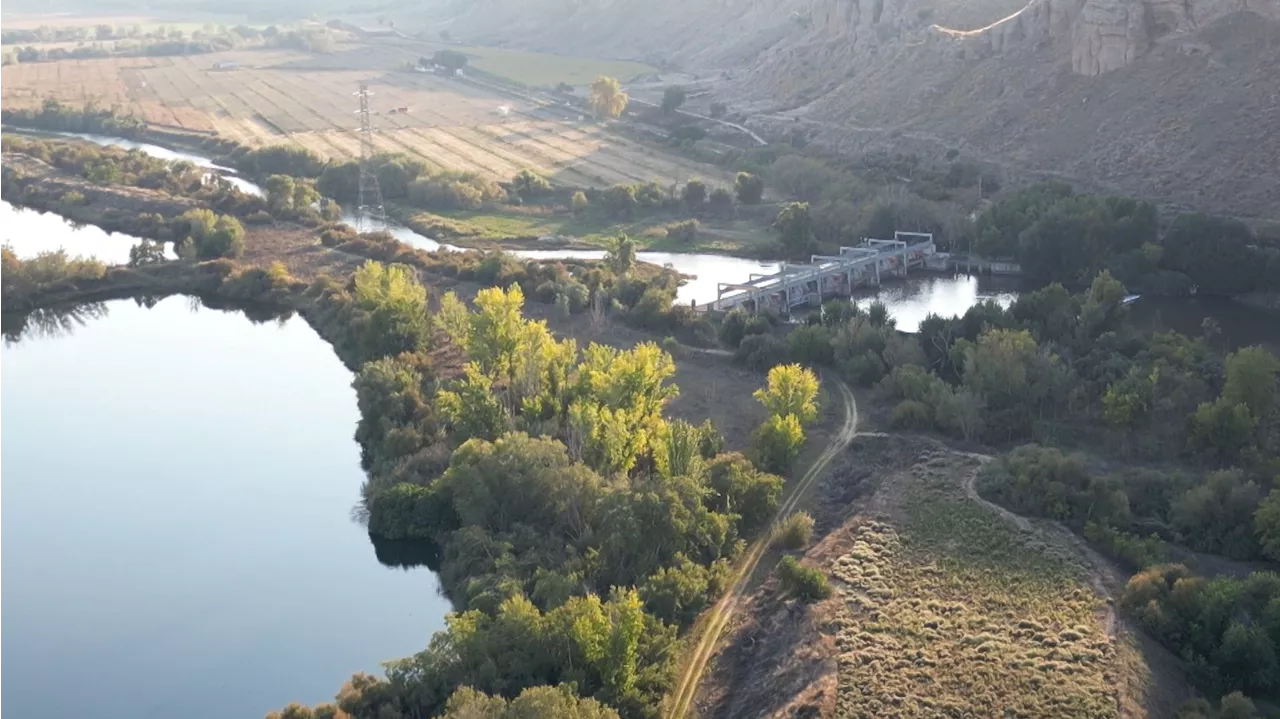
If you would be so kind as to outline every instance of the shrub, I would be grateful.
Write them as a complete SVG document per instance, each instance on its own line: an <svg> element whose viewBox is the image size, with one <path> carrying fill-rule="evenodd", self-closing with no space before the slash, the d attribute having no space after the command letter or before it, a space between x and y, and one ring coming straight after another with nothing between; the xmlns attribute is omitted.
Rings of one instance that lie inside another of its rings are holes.
<svg viewBox="0 0 1280 719"><path fill-rule="evenodd" d="M815 522L811 515L805 512L796 512L789 515L774 527L771 537L773 544L789 550L796 550L807 546L811 540Z"/></svg>
<svg viewBox="0 0 1280 719"><path fill-rule="evenodd" d="M682 201L692 209L698 209L706 202L708 195L707 185L702 181L698 179L689 179L682 192Z"/></svg>
<svg viewBox="0 0 1280 719"><path fill-rule="evenodd" d="M810 366L817 366L830 364L833 358L832 335L829 329L821 326L803 326L792 331L787 337L787 344L790 357L793 361Z"/></svg>
<svg viewBox="0 0 1280 719"><path fill-rule="evenodd" d="M747 172L740 172L735 176L734 191L739 203L751 205L758 204L763 200L764 182L760 176Z"/></svg>
<svg viewBox="0 0 1280 719"><path fill-rule="evenodd" d="M82 193L73 190L66 193L62 196L61 201L64 205L76 206L85 204L86 198Z"/></svg>
<svg viewBox="0 0 1280 719"><path fill-rule="evenodd" d="M775 572L778 577L780 586L783 591L807 602L825 599L831 595L831 589L824 575L818 569L801 566L792 556L785 556L778 563Z"/></svg>
<svg viewBox="0 0 1280 719"><path fill-rule="evenodd" d="M771 415L755 432L752 439L752 445L758 464L767 471L781 474L789 470L802 449L804 442L804 432L798 419L793 415Z"/></svg>
<svg viewBox="0 0 1280 719"><path fill-rule="evenodd" d="M1085 526L1084 535L1088 540L1098 546L1104 554L1113 557L1132 571L1140 571L1148 567L1168 561L1167 545L1154 534L1147 537L1139 537L1116 529L1107 525L1089 521Z"/></svg>
<svg viewBox="0 0 1280 719"><path fill-rule="evenodd" d="M738 348L746 334L746 325L751 316L745 311L740 308L736 308L724 316L718 331L718 336L722 344L733 349Z"/></svg>
<svg viewBox="0 0 1280 719"><path fill-rule="evenodd" d="M695 218L689 220L669 225L666 229L667 238L681 243L690 244L694 243L697 239L699 224Z"/></svg>
<svg viewBox="0 0 1280 719"><path fill-rule="evenodd" d="M734 213L734 203L733 194L727 189L722 187L718 187L711 192L708 199L709 207L710 211L716 216L724 218L732 217Z"/></svg>
<svg viewBox="0 0 1280 719"><path fill-rule="evenodd" d="M922 402L908 399L901 402L890 412L890 423L892 427L901 429L922 430L929 430L933 424L933 417L929 407Z"/></svg>
<svg viewBox="0 0 1280 719"><path fill-rule="evenodd" d="M747 337L741 341L735 354L735 359L750 369L764 371L786 361L788 353L786 344L781 340L771 335L755 334Z"/></svg>
<svg viewBox="0 0 1280 719"><path fill-rule="evenodd" d="M128 266L134 268L162 263L165 261L164 248L162 244L143 239L139 244L130 248Z"/></svg>

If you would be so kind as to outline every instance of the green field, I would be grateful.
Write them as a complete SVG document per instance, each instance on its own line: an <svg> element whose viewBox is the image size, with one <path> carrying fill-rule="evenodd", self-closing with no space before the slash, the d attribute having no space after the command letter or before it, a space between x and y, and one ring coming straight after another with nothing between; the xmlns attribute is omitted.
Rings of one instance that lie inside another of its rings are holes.
<svg viewBox="0 0 1280 719"><path fill-rule="evenodd" d="M577 57L490 47L431 43L442 49L450 49L466 54L472 67L498 77L532 87L553 87L561 82L577 86L588 84L601 75L613 77L624 83L645 75L658 72L657 68L640 62Z"/></svg>
<svg viewBox="0 0 1280 719"><path fill-rule="evenodd" d="M582 243L606 248L617 234L626 233L633 238L640 249L680 252L751 253L770 248L776 241L776 236L748 220L719 221L701 224L695 240L690 242L667 237L666 228L684 219L673 215L657 214L628 221L618 221L593 211L579 216L564 214L509 213L496 211L435 213L404 209L394 213L398 220L424 234L452 237L459 244L475 243L480 244L516 237L555 235L570 237Z"/></svg>

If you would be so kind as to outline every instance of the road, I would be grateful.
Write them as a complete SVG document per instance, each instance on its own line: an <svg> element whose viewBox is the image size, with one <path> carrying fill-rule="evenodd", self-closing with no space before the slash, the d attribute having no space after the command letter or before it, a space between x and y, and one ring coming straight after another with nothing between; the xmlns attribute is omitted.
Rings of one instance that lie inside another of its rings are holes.
<svg viewBox="0 0 1280 719"><path fill-rule="evenodd" d="M747 553L736 569L732 585L700 623L702 630L686 664L682 669L666 715L668 719L683 719L690 709L703 673L713 653L719 638L746 590L755 571L769 544L771 532L765 531L750 547ZM835 457L843 451L857 434L857 406L852 392L841 380L832 380L839 389L845 412L844 422L840 430L797 483L775 515L774 525L792 513L809 488Z"/></svg>

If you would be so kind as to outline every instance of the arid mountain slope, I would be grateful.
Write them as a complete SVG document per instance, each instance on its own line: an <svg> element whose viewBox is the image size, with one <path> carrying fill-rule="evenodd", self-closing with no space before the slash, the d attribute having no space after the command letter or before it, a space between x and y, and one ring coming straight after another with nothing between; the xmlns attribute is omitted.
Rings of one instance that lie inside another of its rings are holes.
<svg viewBox="0 0 1280 719"><path fill-rule="evenodd" d="M437 6L429 25L467 39L551 51L636 58L719 79L716 92L747 115L749 125L776 130L803 128L813 140L850 153L886 148L940 154L950 148L1004 165L1013 176L1061 175L1087 186L1150 197L1186 207L1251 216L1280 217L1280 0L915 0L474 0Z"/></svg>

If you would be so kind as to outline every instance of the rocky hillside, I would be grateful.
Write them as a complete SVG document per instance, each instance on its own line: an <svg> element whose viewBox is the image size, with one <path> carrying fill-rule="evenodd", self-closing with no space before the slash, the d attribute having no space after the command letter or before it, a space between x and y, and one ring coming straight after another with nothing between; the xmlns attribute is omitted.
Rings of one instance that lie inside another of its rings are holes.
<svg viewBox="0 0 1280 719"><path fill-rule="evenodd" d="M421 25L472 41L551 51L643 59L716 80L716 93L749 118L746 123L770 131L802 129L810 139L849 153L885 148L942 154L949 148L1003 165L1013 177L1063 176L1091 188L1141 195L1184 207L1280 219L1280 0L1030 0L767 0L469 0L439 6Z"/></svg>

